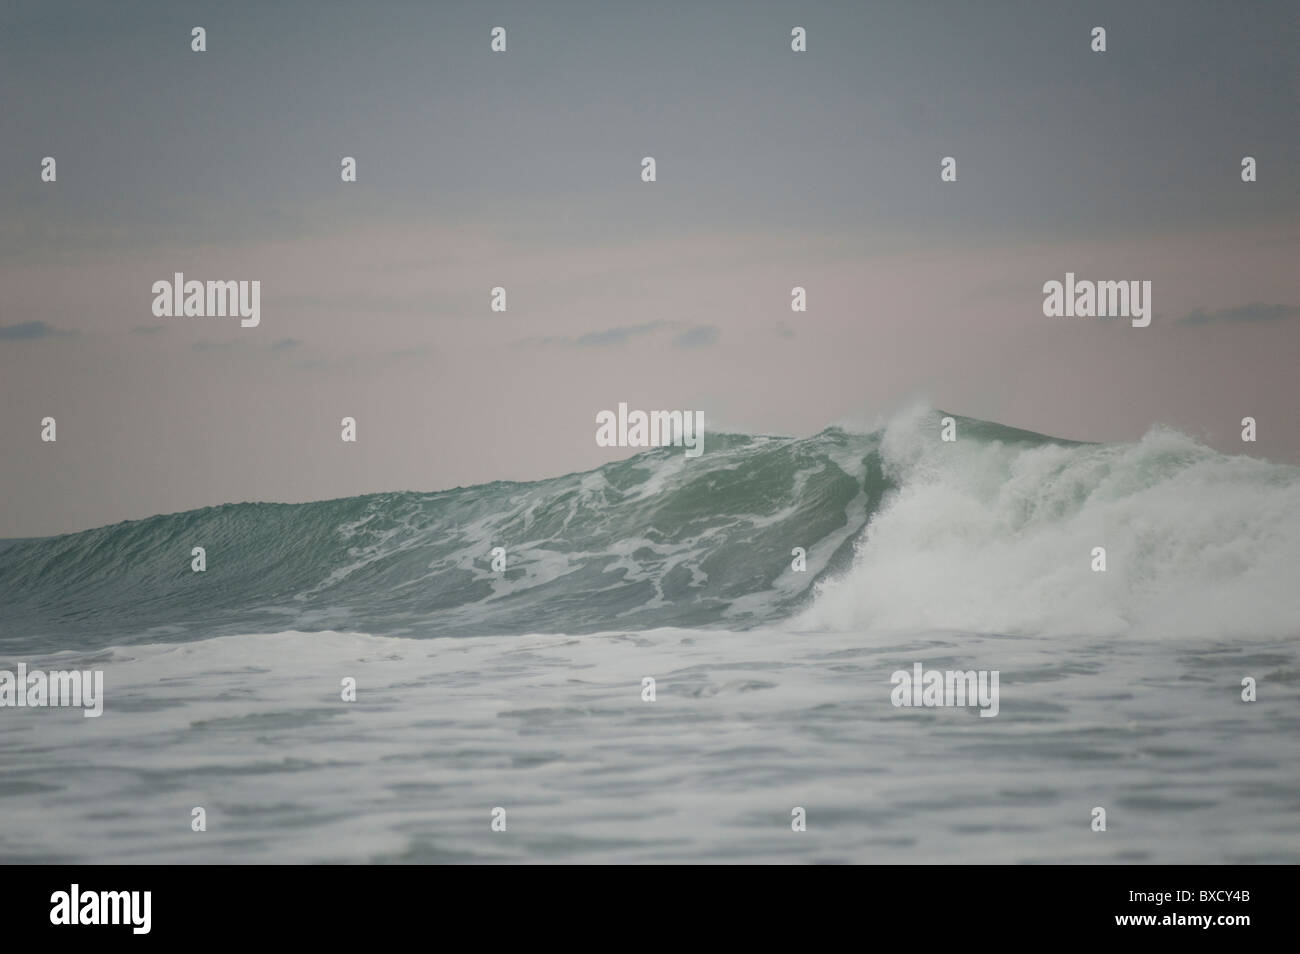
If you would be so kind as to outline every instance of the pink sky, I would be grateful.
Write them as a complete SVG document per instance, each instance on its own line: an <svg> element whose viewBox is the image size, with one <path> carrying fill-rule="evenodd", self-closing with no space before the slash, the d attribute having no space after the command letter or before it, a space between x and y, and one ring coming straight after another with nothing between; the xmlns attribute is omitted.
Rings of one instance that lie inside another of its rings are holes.
<svg viewBox="0 0 1300 954"><path fill-rule="evenodd" d="M623 242L615 247L552 247L469 225L447 228L393 225L262 244L67 254L55 263L0 268L6 314L43 320L60 333L0 347L6 395L0 425L6 448L0 475L8 496L0 536L43 535L236 500L304 501L388 490L432 490L499 479L525 480L589 468L629 452L596 447L594 414L617 407L703 410L707 433L726 430L802 435L839 421L867 425L901 403L919 398L949 410L1074 439L1131 441L1155 423L1171 424L1222 449L1300 462L1292 367L1300 346L1296 321L1182 323L1189 313L1300 301L1299 235L1283 230L1226 231L1087 244L1018 246L955 241L952 248L906 239L720 233ZM1047 319L1042 314L1041 284L1070 270L1081 278L1151 280L1156 318L1146 330L1100 319ZM262 324L246 330L233 319L155 319L150 285L178 270L195 279L260 279ZM1242 445L1239 421L1248 414L1259 420L1259 443ZM581 335L629 328L621 341L579 345ZM38 422L48 414L58 420L58 443L41 443ZM489 290L499 284L509 293L507 314L489 311ZM809 312L791 313L790 288L807 287ZM341 443L338 421L357 418L359 442ZM675 341L680 334L712 328L694 347Z"/></svg>

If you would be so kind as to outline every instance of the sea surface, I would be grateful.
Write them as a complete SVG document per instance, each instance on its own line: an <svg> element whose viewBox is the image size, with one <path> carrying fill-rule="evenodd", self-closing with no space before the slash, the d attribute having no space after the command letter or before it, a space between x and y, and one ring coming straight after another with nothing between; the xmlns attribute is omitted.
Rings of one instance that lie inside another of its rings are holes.
<svg viewBox="0 0 1300 954"><path fill-rule="evenodd" d="M1159 427L1132 444L1080 444L953 415L956 441L942 441L944 412L915 408L867 434L834 427L807 439L707 434L703 457L664 447L595 470L532 483L495 483L437 493L392 493L298 505L243 503L150 518L53 538L0 542L0 669L102 669L104 715L88 719L76 708L0 709L0 862L480 862L1295 863L1300 855L1300 470L1218 451ZM999 672L1000 709L895 707L891 674L919 663L926 669ZM207 570L192 572L192 547L205 547ZM206 831L191 830L194 808L206 810ZM792 831L793 809L804 809L806 831ZM505 548L506 570L492 569L495 547ZM344 680L356 680L356 701L343 701ZM1095 808L1105 808L1106 831L1094 831Z"/></svg>

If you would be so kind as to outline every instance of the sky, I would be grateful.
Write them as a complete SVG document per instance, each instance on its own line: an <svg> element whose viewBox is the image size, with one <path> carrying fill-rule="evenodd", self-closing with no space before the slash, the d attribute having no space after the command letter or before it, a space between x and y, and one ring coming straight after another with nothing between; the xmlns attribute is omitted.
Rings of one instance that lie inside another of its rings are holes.
<svg viewBox="0 0 1300 954"><path fill-rule="evenodd" d="M0 537L41 536L227 502L316 500L389 490L434 490L495 480L529 480L590 468L635 451L596 445L596 413L618 407L701 410L709 432L810 435L835 422L864 426L917 399L962 414L1080 440L1132 440L1163 423L1225 450L1300 464L1296 363L1300 353L1300 6L1273 2L965 3L716 2L80 3L0 3ZM1118 320L1044 317L1042 285L1069 272L1082 279L1151 281L1154 319L1146 329ZM155 317L152 284L179 271L189 279L261 281L261 320ZM1240 441L1242 417L1257 418L1258 442ZM793 286L807 288L808 311L791 312ZM1257 159L1257 182L1241 181L1242 156ZM342 157L357 158L357 182L341 181ZM507 312L489 310L494 286L507 289ZM344 416L357 419L357 442L339 439ZM807 52L790 50L793 27L807 30ZM206 52L191 51L192 27L206 28ZM655 157L657 181L641 181L642 157ZM956 182L939 179L944 156L956 158ZM1091 51L1093 27L1106 27L1106 52ZM56 158L57 181L41 181L43 157ZM506 52L489 49L495 26L506 28ZM44 417L57 419L57 441L41 441Z"/></svg>

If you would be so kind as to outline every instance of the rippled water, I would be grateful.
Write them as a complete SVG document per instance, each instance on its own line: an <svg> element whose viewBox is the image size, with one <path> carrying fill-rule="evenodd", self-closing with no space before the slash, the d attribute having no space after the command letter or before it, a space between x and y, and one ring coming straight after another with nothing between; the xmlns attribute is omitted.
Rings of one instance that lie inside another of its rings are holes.
<svg viewBox="0 0 1300 954"><path fill-rule="evenodd" d="M587 635L404 639L327 632L237 636L22 659L34 668L105 670L106 711L94 720L73 709L8 709L0 721L0 861L136 862L609 861L1006 862L1300 862L1300 662L1296 640L1233 645L929 633L658 630ZM916 662L929 668L1000 670L1000 714L980 719L976 709L894 708L889 675ZM1258 680L1258 702L1240 701L1244 676ZM342 678L358 680L357 702L340 700ZM1093 807L1107 809L1107 832L1090 830ZM207 832L190 831L194 806L207 810ZM806 808L807 832L790 830L794 806ZM492 808L506 808L507 831L490 830ZM656 678L656 702L640 698L644 676Z"/></svg>

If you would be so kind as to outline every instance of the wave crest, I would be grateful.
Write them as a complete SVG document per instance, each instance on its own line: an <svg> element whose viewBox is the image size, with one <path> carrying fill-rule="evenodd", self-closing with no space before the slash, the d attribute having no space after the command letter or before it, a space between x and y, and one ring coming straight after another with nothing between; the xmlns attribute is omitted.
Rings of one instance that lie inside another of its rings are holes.
<svg viewBox="0 0 1300 954"><path fill-rule="evenodd" d="M850 571L818 585L816 603L799 620L806 627L937 628L1015 634L1185 636L1291 636L1300 629L1296 574L1300 563L1300 470L1251 457L1223 455L1178 432L1157 427L1133 444L1084 444L991 436L959 420L956 442L940 442L940 411L922 410L898 416L886 429L881 442L882 469L896 487L867 525ZM1105 548L1106 571L1093 571L1093 547Z"/></svg>

